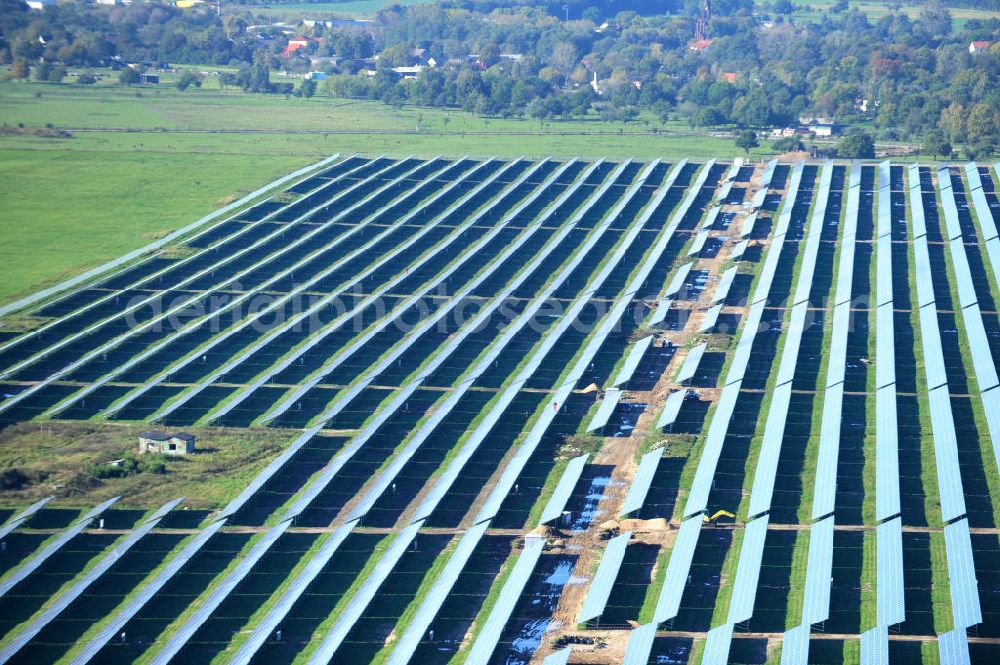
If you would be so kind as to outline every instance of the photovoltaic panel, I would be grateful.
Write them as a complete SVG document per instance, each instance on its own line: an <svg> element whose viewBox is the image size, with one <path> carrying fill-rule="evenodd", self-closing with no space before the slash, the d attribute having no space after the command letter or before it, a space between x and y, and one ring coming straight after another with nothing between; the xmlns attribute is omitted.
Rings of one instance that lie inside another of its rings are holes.
<svg viewBox="0 0 1000 665"><path fill-rule="evenodd" d="M746 239L739 242L734 246L730 256L730 258L734 260L741 259L747 248L749 244L749 240Z"/></svg>
<svg viewBox="0 0 1000 665"><path fill-rule="evenodd" d="M812 511L812 519L817 519L834 512L836 501L837 474L841 433L841 421L844 386L842 382L827 389L824 394L823 411L820 433Z"/></svg>
<svg viewBox="0 0 1000 665"><path fill-rule="evenodd" d="M51 557L59 552L61 548L86 529L92 521L118 501L119 497L114 497L94 507L78 520L69 528L62 532L54 539L46 543L44 547L29 558L0 583L0 596L4 595L31 575Z"/></svg>
<svg viewBox="0 0 1000 665"><path fill-rule="evenodd" d="M892 248L892 236L888 234L877 239L876 266L876 289L877 297L876 302L879 307L893 302Z"/></svg>
<svg viewBox="0 0 1000 665"><path fill-rule="evenodd" d="M737 267L733 266L723 272L719 282L712 296L712 303L718 303L724 301L727 297L738 271Z"/></svg>
<svg viewBox="0 0 1000 665"><path fill-rule="evenodd" d="M36 636L78 598L102 575L106 572L140 540L148 534L159 522L163 515L157 514L114 544L112 548L101 556L97 563L87 569L86 573L74 582L70 588L58 594L33 621L15 634L6 636L5 643L0 651L0 662L7 662ZM179 500L174 500L166 504L163 508L170 509L176 506Z"/></svg>
<svg viewBox="0 0 1000 665"><path fill-rule="evenodd" d="M828 204L833 171L833 162L829 159L823 165L820 177L818 193L816 193L809 225L805 248L803 252L794 297L791 303L798 304L807 301L812 290L816 264Z"/></svg>
<svg viewBox="0 0 1000 665"><path fill-rule="evenodd" d="M382 267L408 252L436 227L451 220L455 212L471 201L520 160L514 160L496 170L419 228L417 232L395 248L381 256L353 279L362 281ZM222 334L214 337L200 347L199 354L224 344L228 338L248 329L264 317L270 316L282 306L349 262L366 244L342 257L311 278L293 288ZM234 409L252 392L264 384L278 371L282 371L341 325L326 325L312 334L307 342L296 349L275 367L245 387L213 415L219 418ZM268 336L243 350L182 395L150 417L154 420L161 419L237 367L259 349L264 348L273 338ZM505 199L503 195L490 201L484 210L465 219L443 239L436 244L438 251L445 251L448 246L460 238L460 234L472 227L485 212ZM281 328L287 331L316 311L337 300L343 293L343 289L332 291L302 312L282 323ZM382 328L378 324L338 352L324 367L328 371L343 358L368 343ZM312 258L305 258L257 286L257 290L263 290L283 277L291 277L299 266L307 263ZM505 188L505 195L522 184L541 164L536 162ZM195 353L164 371L152 383L162 380L172 372L192 362L199 356ZM397 229L419 214L421 208L417 206L391 225ZM483 247L489 236L501 233L500 225L496 225L483 237L478 239L474 246ZM415 270L438 254L436 250L424 253L413 267ZM321 373L295 392L311 388L325 373ZM353 313L346 312L337 318L341 321L353 319ZM152 348L132 359L126 366L151 352ZM421 298L421 294L414 294L406 302ZM461 262L455 262L450 271L457 270ZM406 278L404 273L395 278L400 281ZM331 244L339 243L342 238L336 238ZM447 193L450 186L441 191ZM333 221L339 221L340 214Z"/></svg>
<svg viewBox="0 0 1000 665"><path fill-rule="evenodd" d="M964 168L976 214L984 241L988 241L998 236L998 230L987 200L984 193L982 180L976 163L970 162Z"/></svg>
<svg viewBox="0 0 1000 665"><path fill-rule="evenodd" d="M947 384L929 391L928 395L934 444L936 466L942 517L946 523L966 514L963 485L960 469L954 419Z"/></svg>
<svg viewBox="0 0 1000 665"><path fill-rule="evenodd" d="M702 228L706 230L713 227L721 211L721 206L716 205L710 208L702 225Z"/></svg>
<svg viewBox="0 0 1000 665"><path fill-rule="evenodd" d="M324 426L317 425L302 432L302 433L258 474L252 479L247 487L236 497L229 502L218 515L218 519L225 519L239 511L275 474L311 440L315 437Z"/></svg>
<svg viewBox="0 0 1000 665"><path fill-rule="evenodd" d="M494 517L512 488L524 467L528 463L549 425L555 417L559 407L564 405L575 387L577 378L572 378L559 388L547 404L541 415L534 423L527 437L508 462L475 519L475 523Z"/></svg>
<svg viewBox="0 0 1000 665"><path fill-rule="evenodd" d="M776 226L772 235L772 240L777 238L786 234L792 219L793 210L796 202L804 168L805 162L801 160L796 162L792 169L786 196L782 203Z"/></svg>
<svg viewBox="0 0 1000 665"><path fill-rule="evenodd" d="M660 300L648 321L649 326L658 326L663 323L672 304L672 299L666 298Z"/></svg>
<svg viewBox="0 0 1000 665"><path fill-rule="evenodd" d="M840 255L834 304L838 306L850 301L853 288L854 259L859 205L860 205L860 186L861 167L858 162L853 162L849 177L851 185L847 191L847 203L843 218L843 228L839 244L840 250Z"/></svg>
<svg viewBox="0 0 1000 665"><path fill-rule="evenodd" d="M807 624L803 624L785 631L782 639L781 658L780 665L808 665L809 642L810 636L810 626Z"/></svg>
<svg viewBox="0 0 1000 665"><path fill-rule="evenodd" d="M476 547L484 536L491 521L484 521L472 527L463 535L454 552L448 560L440 575L435 581L428 594L421 602L412 620L395 645L387 661L387 665L405 665L409 663L423 636L427 631L451 592L456 582Z"/></svg>
<svg viewBox="0 0 1000 665"><path fill-rule="evenodd" d="M545 408L514 455L509 461L476 517L477 523L495 515L514 483L534 452L558 410L562 406L604 342L625 313L631 302L629 298L619 298L604 317L569 371L564 382L549 401L552 410ZM441 499L481 441L488 435L487 418L475 429L458 454L449 464L421 506L420 514L427 514ZM626 295L635 294L648 277L695 197L690 194L672 216L667 228L657 239L648 256L634 274L625 291ZM526 381L535 371L562 333L572 325L576 315L587 305L588 299L580 298L549 333L516 378L514 384ZM615 269L616 264L624 258L629 244L638 237L644 224L653 215L657 201L665 198L668 188L664 185L638 221L630 230L606 265L590 283L593 290ZM699 188L707 178L711 160L700 171L694 187ZM621 203L607 217L604 227L608 226L625 204ZM682 164L678 164L667 178L672 181ZM577 258L584 253L582 246L576 253ZM510 396L505 392L502 397L509 403ZM643 172L649 174L652 165ZM536 302L543 302L545 298L537 298ZM637 186L633 186L630 191L637 191Z"/></svg>
<svg viewBox="0 0 1000 665"><path fill-rule="evenodd" d="M248 203L285 184L336 161L340 157L338 153L279 178L209 214L142 247L85 272L68 279L52 287L34 293L0 308L0 316L22 308L89 280L98 275L104 274L115 267L124 265L152 251L172 243L231 211L241 208ZM216 225L225 224L224 220ZM214 227L207 227L206 232Z"/></svg>
<svg viewBox="0 0 1000 665"><path fill-rule="evenodd" d="M785 336L785 341L776 382L776 386L789 383L793 380L798 363L799 351L808 313L809 301L805 300L793 306Z"/></svg>
<svg viewBox="0 0 1000 665"><path fill-rule="evenodd" d="M891 232L892 219L891 214L891 171L890 162L887 160L882 162L878 166L878 196L877 219L877 236L880 240L884 237L889 236Z"/></svg>
<svg viewBox="0 0 1000 665"><path fill-rule="evenodd" d="M1000 238L995 237L988 240L983 243L985 246L987 255L989 259L988 263L993 273L995 279L1000 279Z"/></svg>
<svg viewBox="0 0 1000 665"><path fill-rule="evenodd" d="M618 403L621 396L621 390L617 388L610 388L606 392L600 405L597 411L587 427L587 431L591 432L600 430L607 426L608 422Z"/></svg>
<svg viewBox="0 0 1000 665"><path fill-rule="evenodd" d="M761 177L761 187L765 188L769 187L772 180L775 169L778 163L776 159L768 162Z"/></svg>
<svg viewBox="0 0 1000 665"><path fill-rule="evenodd" d="M752 234L758 215L759 214L755 211L745 217L742 222L740 233L741 238L746 238ZM766 191L762 190L766 194Z"/></svg>
<svg viewBox="0 0 1000 665"><path fill-rule="evenodd" d="M608 542L577 619L577 623L584 623L602 615L604 611L613 586L618 575L632 532L626 531Z"/></svg>
<svg viewBox="0 0 1000 665"><path fill-rule="evenodd" d="M219 520L208 526L187 542L181 552L169 559L164 567L151 580L141 587L135 595L131 596L127 605L123 608L91 639L74 656L71 665L84 665L94 659L109 641L118 635L120 631L156 594L215 534L225 524L225 520Z"/></svg>
<svg viewBox="0 0 1000 665"><path fill-rule="evenodd" d="M953 259L960 256L954 263L957 282L956 287L958 291L959 306L964 308L978 302L978 298L972 280L967 261L963 239L959 237L949 242Z"/></svg>
<svg viewBox="0 0 1000 665"><path fill-rule="evenodd" d="M748 516L754 517L770 510L774 487L775 478L781 451L792 388L791 382L787 382L774 389L765 425L751 491Z"/></svg>
<svg viewBox="0 0 1000 665"><path fill-rule="evenodd" d="M495 604L470 650L466 662L471 663L487 663L490 659L505 627L526 584L536 565L545 544L545 538L529 535L525 539L523 548L502 588Z"/></svg>
<svg viewBox="0 0 1000 665"><path fill-rule="evenodd" d="M911 164L908 168L908 174L909 190L907 194L912 213L912 226L914 239L924 238L927 232L923 206L923 202L921 196L921 189L920 168L918 164Z"/></svg>
<svg viewBox="0 0 1000 665"><path fill-rule="evenodd" d="M710 630L707 634L704 651L701 662L702 665L727 665L729 661L729 655L734 627L732 623L727 622Z"/></svg>
<svg viewBox="0 0 1000 665"><path fill-rule="evenodd" d="M878 625L860 635L860 661L861 665L889 665L888 632L888 627L885 625Z"/></svg>
<svg viewBox="0 0 1000 665"><path fill-rule="evenodd" d="M350 599L308 662L312 665L326 665L332 658L371 602L382 585L391 573L402 556L411 546L424 521L419 521L408 526L395 537L356 593ZM526 541L525 550L529 549Z"/></svg>
<svg viewBox="0 0 1000 665"><path fill-rule="evenodd" d="M727 373L724 385L729 385L741 381L744 377L756 335L760 328L766 304L763 300L749 307L745 324Z"/></svg>
<svg viewBox="0 0 1000 665"><path fill-rule="evenodd" d="M712 330L717 324L719 316L721 313L723 305L720 303L707 310L699 328L699 332L706 332Z"/></svg>
<svg viewBox="0 0 1000 665"><path fill-rule="evenodd" d="M964 518L944 526L944 532L948 564L949 583L955 628L964 629L983 622L978 589L978 582L969 529L968 520Z"/></svg>
<svg viewBox="0 0 1000 665"><path fill-rule="evenodd" d="M643 357L653 342L655 337L651 335L640 340L633 345L628 354L612 385L616 387L625 384L630 381Z"/></svg>
<svg viewBox="0 0 1000 665"><path fill-rule="evenodd" d="M781 250L784 239L784 233L773 237L763 262L753 294L749 302L751 305L765 302L770 292L780 261Z"/></svg>
<svg viewBox="0 0 1000 665"><path fill-rule="evenodd" d="M716 201L721 201L728 197L731 191L734 184L733 180L729 180L722 185L718 193L715 198Z"/></svg>
<svg viewBox="0 0 1000 665"><path fill-rule="evenodd" d="M0 542L12 531L26 522L28 518L46 505L53 497L50 496L37 502L31 506L21 511L5 523L0 529Z"/></svg>
<svg viewBox="0 0 1000 665"><path fill-rule="evenodd" d="M148 333L182 312L189 311L191 307L196 307L203 297L202 292L196 292L171 301L169 308L156 311L155 315L105 341L98 346L87 351L81 356L9 399L0 404L0 413L55 381L75 371L94 359L143 333ZM212 314L204 313L184 324L184 331L189 332L196 326L207 321L221 311L233 309L260 290L259 286L229 300L223 309ZM45 356L52 354L87 331L81 331L62 339L45 349L40 355L25 360L17 366L26 366ZM276 230L269 235L228 255L225 260L232 260L254 249L263 246L263 242L275 239L282 231ZM258 259L224 281L231 284L275 257L271 256ZM322 227L318 226L279 250L280 254L304 243ZM209 267L197 274L183 280L177 288L186 285L213 268ZM449 189L457 184L457 179L443 189ZM130 305L129 311L134 311L140 304ZM483 167L485 161L474 167L473 171ZM184 333L174 332L174 337ZM337 241L344 238L343 233ZM93 324L89 330L99 324Z"/></svg>
<svg viewBox="0 0 1000 665"><path fill-rule="evenodd" d="M876 308L876 356L875 360L876 378L876 388L880 389L895 384L896 380L895 371L895 336L893 314L894 316L893 304L889 303Z"/></svg>
<svg viewBox="0 0 1000 665"><path fill-rule="evenodd" d="M697 515L682 522L673 546L670 552L670 556L663 584L654 613L653 620L654 624L662 623L672 618L676 617L687 581L695 549L703 522L703 515Z"/></svg>
<svg viewBox="0 0 1000 665"><path fill-rule="evenodd" d="M683 285L694 264L693 262L681 266L675 273L674 276L668 285L666 290L663 295L667 297L676 295Z"/></svg>
<svg viewBox="0 0 1000 665"><path fill-rule="evenodd" d="M643 455L640 461L634 478L622 505L619 516L622 517L641 508L645 500L663 453L663 448L658 448Z"/></svg>
<svg viewBox="0 0 1000 665"><path fill-rule="evenodd" d="M745 525L744 532L728 615L728 622L732 624L748 621L753 613L769 517L765 515L749 522Z"/></svg>
<svg viewBox="0 0 1000 665"><path fill-rule="evenodd" d="M824 622L829 618L833 555L834 518L830 516L811 525L809 532L809 542L808 559L803 607L803 624L807 627L812 624Z"/></svg>
<svg viewBox="0 0 1000 665"><path fill-rule="evenodd" d="M401 272L311 335L308 340L245 386L231 399L210 416L218 421L278 374L291 366L330 335L342 330L368 308L408 278L411 271L415 272L432 261L488 214L499 209L544 162L538 162L525 171L484 208L463 220L429 251L425 252L405 272ZM394 309L324 362L315 375L285 398L266 418L270 419L286 410L286 404L295 403L347 358L365 346L411 306L424 302L427 295L464 266L460 258L423 287L395 305ZM497 256L492 259L485 270L453 296L452 300L434 312L409 333L403 343L382 361L391 364L428 328L437 325L469 294L534 235L538 227L533 223ZM457 211L505 171L498 171L420 228L418 232L401 245L386 253L352 279L356 283L364 280L396 261L436 226L446 224ZM460 254L466 258L472 256L504 231L524 207L553 183L573 160L557 169L539 186L471 245ZM299 314L289 318L276 332L288 331L343 296L343 289L333 291ZM246 348L200 384L211 383L234 369L274 339L273 334ZM337 269L340 260L318 274L311 282L316 282ZM294 288L291 295L309 288L307 282ZM401 219L404 224L418 209ZM166 415L176 402L160 413ZM491 302L486 308L495 308Z"/></svg>
<svg viewBox="0 0 1000 665"><path fill-rule="evenodd" d="M877 623L883 627L903 622L905 618L905 599L901 518L897 517L877 525L877 585L876 589L877 611Z"/></svg>
<svg viewBox="0 0 1000 665"><path fill-rule="evenodd" d="M545 244L543 250L524 268L519 277L477 314L470 323L450 338L445 346L424 369L427 374L440 362L481 322L485 321L523 282L531 273L546 261L551 250L569 236L576 225L585 219L588 211L619 179L631 160L626 160L615 168L596 190L591 193L567 224ZM497 355L519 331L519 327L532 317L545 301L576 268L587 252L596 245L613 221L606 218L597 231L591 234L548 286L517 319L518 325L507 326L487 356ZM331 359L310 380L294 391L276 407L272 407L264 416L265 421L273 419L292 406L303 392L322 380L321 376L335 360ZM321 421L332 417L370 383L378 372L369 372L365 379L352 385L351 389L340 394L332 405L316 419ZM582 183L581 179L593 171L593 165L573 185L542 211L532 226L537 229ZM379 362L383 368L390 366L406 346L399 345ZM492 269L483 272L458 294L468 294L490 275ZM462 301L457 295L450 305L440 309L434 316L446 315L449 307ZM636 183L631 186L625 196L626 201L641 185ZM518 240L511 244L503 254L510 252L525 237L520 235ZM412 342L415 338L412 331L408 339ZM674 168L667 180L673 178ZM314 335L308 344L317 339ZM652 165L643 172L648 173ZM495 260L491 265L497 267Z"/></svg>
<svg viewBox="0 0 1000 665"><path fill-rule="evenodd" d="M582 474L590 455L588 453L572 459L568 463L553 493L542 512L539 524L544 524L560 517L575 486Z"/></svg>
<svg viewBox="0 0 1000 665"><path fill-rule="evenodd" d="M655 623L646 624L631 631L623 660L623 665L647 665L649 659L656 633L657 628L657 624Z"/></svg>
<svg viewBox="0 0 1000 665"><path fill-rule="evenodd" d="M948 167L944 166L939 168L937 172L938 185L940 194L940 199L942 204L941 209L944 218L946 230L946 239L950 241L961 237L962 231L952 188L950 174Z"/></svg>
<svg viewBox="0 0 1000 665"><path fill-rule="evenodd" d="M702 250L709 236L709 229L704 228L697 233L687 253L688 256L697 256Z"/></svg>
<svg viewBox="0 0 1000 665"><path fill-rule="evenodd" d="M759 209L763 206L766 201L768 191L766 187L762 187L754 196L750 203L750 207L754 209Z"/></svg>
<svg viewBox="0 0 1000 665"><path fill-rule="evenodd" d="M935 305L931 304L919 310L919 318L924 354L926 382L929 390L947 385L947 376L944 364L939 324Z"/></svg>
<svg viewBox="0 0 1000 665"><path fill-rule="evenodd" d="M717 464L739 394L740 383L732 383L723 388L707 433L704 447L684 510L685 517L705 511Z"/></svg>
<svg viewBox="0 0 1000 665"><path fill-rule="evenodd" d="M295 604L324 569L352 530L358 523L354 520L341 525L324 541L317 552L310 557L304 568L297 573L280 597L258 625L254 627L246 641L241 644L239 649L228 665L248 665L265 641L272 636ZM430 589L430 596L437 594L440 588L436 585Z"/></svg>
<svg viewBox="0 0 1000 665"><path fill-rule="evenodd" d="M942 665L971 665L971 661L968 644L968 636L965 628L956 628L939 636L938 646L939 650L939 662Z"/></svg>
<svg viewBox="0 0 1000 665"><path fill-rule="evenodd" d="M703 342L690 349L683 364L680 369L676 378L676 383L680 384L684 384L692 379L696 374L703 356L707 348L707 342Z"/></svg>
<svg viewBox="0 0 1000 665"><path fill-rule="evenodd" d="M734 182L744 162L743 158L736 158L727 170L722 179L723 184L730 184Z"/></svg>
<svg viewBox="0 0 1000 665"><path fill-rule="evenodd" d="M980 397L983 407L991 440L993 443L993 447L995 460L1000 466L1000 390L996 389L991 390L981 393Z"/></svg>
<svg viewBox="0 0 1000 665"><path fill-rule="evenodd" d="M876 519L883 520L900 513L898 454L898 434L895 386L889 386L876 391Z"/></svg>
<svg viewBox="0 0 1000 665"><path fill-rule="evenodd" d="M983 392L989 391L1000 383L990 350L990 345L985 330L980 307L976 304L967 308L962 312L969 344L969 352L973 362L976 380L979 390Z"/></svg>
<svg viewBox="0 0 1000 665"><path fill-rule="evenodd" d="M933 273L930 262L926 235L914 239L914 265L918 307L922 308L935 303L935 296L933 286Z"/></svg>
<svg viewBox="0 0 1000 665"><path fill-rule="evenodd" d="M212 588L207 597L194 611L184 623L170 638L159 652L150 661L156 665L165 665L173 659L228 596L251 571L260 559L286 530L292 521L287 520L272 528L255 543L245 557L238 559L236 564L225 576L220 583Z"/></svg>
<svg viewBox="0 0 1000 665"><path fill-rule="evenodd" d="M662 429L672 426L675 422L686 398L689 392L687 388L670 393L666 401L665 406L658 419L657 424L657 428Z"/></svg>
<svg viewBox="0 0 1000 665"><path fill-rule="evenodd" d="M845 378L847 343L851 320L851 304L849 301L837 305L833 312L829 351L828 371L827 375L826 386L830 387L843 382Z"/></svg>

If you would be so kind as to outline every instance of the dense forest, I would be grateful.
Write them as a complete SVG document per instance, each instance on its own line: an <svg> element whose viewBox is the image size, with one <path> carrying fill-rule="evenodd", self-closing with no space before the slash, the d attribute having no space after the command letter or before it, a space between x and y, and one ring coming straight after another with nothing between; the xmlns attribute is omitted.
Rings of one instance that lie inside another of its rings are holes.
<svg viewBox="0 0 1000 665"><path fill-rule="evenodd" d="M797 124L803 115L872 127L882 138L950 142L982 155L994 151L1000 124L1000 20L969 20L958 30L947 9L930 3L915 20L898 11L874 22L842 1L813 22L795 22L790 15L795 5L789 1L715 0L705 15L702 0L665 0L654 15L647 0L486 0L443 0L436 4L385 8L372 23L295 28L309 40L305 47L289 52L287 31L262 26L250 11L228 8L221 17L206 9L191 11L153 3L101 8L63 2L32 13L18 0L0 0L0 64L11 64L14 76L52 75L53 65L100 67L115 56L126 62L158 62L236 65L241 73L228 81L260 93L279 89L268 82L268 70L324 71L329 78L318 87L306 80L300 92L464 109L484 116L527 117L541 121L586 116L629 122L639 118L681 118L694 127L724 126L757 129ZM970 53L971 42L988 42L975 53Z"/></svg>

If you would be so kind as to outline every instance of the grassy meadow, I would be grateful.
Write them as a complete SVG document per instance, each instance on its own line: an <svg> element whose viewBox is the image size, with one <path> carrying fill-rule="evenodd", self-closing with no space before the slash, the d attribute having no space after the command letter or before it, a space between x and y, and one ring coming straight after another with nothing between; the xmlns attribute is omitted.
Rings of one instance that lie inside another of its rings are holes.
<svg viewBox="0 0 1000 665"><path fill-rule="evenodd" d="M625 125L594 120L539 123L533 120L482 119L466 113L408 107L399 109L375 102L355 102L320 96L310 99L248 94L235 90L192 90L182 93L168 85L126 89L109 83L90 87L9 81L0 83L0 122L12 129L0 136L0 196L6 213L0 219L0 259L7 269L0 290L0 303L8 302L106 261L181 226L286 173L335 153L407 155L552 156L663 158L731 158L741 153L729 136L698 136L678 122L664 126L650 117ZM38 137L26 131L47 126L70 130L71 138ZM753 156L769 154L762 147ZM25 134L13 129L24 125Z"/></svg>
<svg viewBox="0 0 1000 665"><path fill-rule="evenodd" d="M798 21L817 21L822 19L823 14L835 4L837 0L795 0L794 4L799 6L791 17ZM849 0L850 8L859 10L871 20L876 21L895 11L896 2L890 2L874 0ZM956 29L961 28L965 22L971 19L985 20L998 17L999 13L995 11L970 8L949 8ZM902 3L898 10L912 19L917 18L924 9L923 3L913 1Z"/></svg>
<svg viewBox="0 0 1000 665"><path fill-rule="evenodd" d="M123 496L122 506L155 507L179 496L186 496L185 505L191 508L220 508L242 491L270 460L294 439L295 434L284 430L261 429L191 428L187 430L196 435L198 452L186 457L165 458L166 472L161 474L144 472L119 478L96 479L87 472L87 468L137 453L139 432L149 427L141 424L51 421L43 423L21 423L7 427L0 432L0 470L7 472L15 468L26 480L21 487L4 489L0 494L0 505L27 505L49 495L56 496L55 505L94 505L113 496Z"/></svg>

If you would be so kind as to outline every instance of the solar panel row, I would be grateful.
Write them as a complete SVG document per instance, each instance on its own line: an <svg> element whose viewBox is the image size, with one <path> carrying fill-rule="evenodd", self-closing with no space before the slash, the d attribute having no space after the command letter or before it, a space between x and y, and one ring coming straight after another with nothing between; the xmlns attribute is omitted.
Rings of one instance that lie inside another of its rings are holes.
<svg viewBox="0 0 1000 665"><path fill-rule="evenodd" d="M188 240L192 245L201 249L164 268L150 272L143 272L141 277L132 281L126 281L122 286L127 290L136 289L155 283L166 274L178 268L185 269L189 264L197 265L198 260L213 252L220 246L246 235L252 235L250 225L238 225L236 231L220 239L202 243L202 238L215 238L217 232L243 213L238 213L193 234ZM64 323L66 318L74 316L78 317L90 311L98 311L102 305L113 300L118 296L118 292L109 292L105 296L86 302L83 306L73 308L62 317L27 332L0 346L1 352L25 343ZM265 192L257 190L248 200L246 196L229 206L170 234L152 244L120 257L121 265L139 257L154 247L158 249L186 236L209 220L242 206ZM360 164L314 190L334 189L340 181L365 168L373 162L360 160ZM264 191L269 190L279 182L292 180L313 167L308 167L264 187ZM80 281L84 282L105 271L103 266L80 276ZM262 221L278 215L292 207L293 203L281 206L264 217ZM5 313L23 307L25 301L19 301L0 309ZM112 274L108 279L113 281L123 273L128 274L137 266L130 266ZM68 301L80 291L71 291L52 302ZM150 263L158 254L153 254L139 263ZM329 164L337 159L338 154L322 161ZM43 291L41 297L45 298L52 293ZM351 162L350 157L341 163Z"/></svg>
<svg viewBox="0 0 1000 665"><path fill-rule="evenodd" d="M58 379L118 346L128 339L161 325L178 315L201 300L204 296L200 291L192 295L171 303L170 307L138 325L127 327L125 332L113 337L96 348L91 349L67 365L51 373L43 380L26 390L0 404L0 413ZM41 359L75 340L78 335L70 335L49 346L38 354L17 364L1 376L6 376ZM217 283L217 287L239 281L242 277L259 268L267 261L274 261L274 256L270 255L254 262L234 275L229 275ZM228 256L227 260L232 261L269 241L280 237L282 231L280 227L264 238ZM292 243L284 245L276 254L286 253L298 246L306 243L327 225L320 225L302 235ZM176 288L182 288L206 273L214 271L217 266L212 266L182 281ZM231 309L253 295L254 291L250 291L229 302L226 309ZM447 171L458 167L461 162L455 162L443 170ZM195 321L207 320L213 315L207 313ZM197 322L191 322L184 327L189 331ZM481 163L476 169L482 168L485 163ZM94 324L88 331L101 324ZM300 219L292 223L299 223L304 220ZM449 188L457 182L453 181Z"/></svg>
<svg viewBox="0 0 1000 665"><path fill-rule="evenodd" d="M563 473L543 511L539 520L540 525L558 519L562 514L573 490L582 475L586 464L590 457L589 453L570 459Z"/></svg>
<svg viewBox="0 0 1000 665"><path fill-rule="evenodd" d="M358 317L362 312L436 257L438 252L445 252L493 210L500 210L517 199L519 188L546 162L542 161L526 170L486 206L457 225L443 240L426 252L406 270L376 289L335 320L314 333L307 342L299 346L241 390L213 415L216 421L236 408L256 390L318 345L330 335ZM267 337L248 347L170 405L171 411L177 409L177 404L190 399L240 365L283 333L294 328L345 294L348 289L396 261L438 226L451 222L454 215L505 173L505 168L487 178L439 215L422 226L418 232L357 275L352 275L343 287L322 298L300 314L293 317ZM463 262L457 259L449 269L397 305L375 325L332 358L322 369L327 372L338 366L341 360L356 352L405 312L447 282L450 276L462 267ZM461 251L460 257L472 257L505 230L523 206L527 206L573 164L571 159L551 173L544 183L529 197L473 244ZM466 293L457 293L453 301L442 308L408 336L415 341L432 321L438 322L449 314ZM307 282L293 289L292 293L299 293L338 270L348 261L362 253L356 250ZM529 229L510 245L504 253L491 264L494 268L511 255L530 238L534 229ZM419 213L418 209L400 219L403 224ZM319 376L310 380L310 388L323 377ZM298 391L299 397L309 389L305 388ZM170 411L163 410L159 417L167 415Z"/></svg>
<svg viewBox="0 0 1000 665"><path fill-rule="evenodd" d="M594 577L591 583L577 619L577 623L584 623L600 617L604 612L609 597L625 556L627 547L633 532L627 531L608 541Z"/></svg>

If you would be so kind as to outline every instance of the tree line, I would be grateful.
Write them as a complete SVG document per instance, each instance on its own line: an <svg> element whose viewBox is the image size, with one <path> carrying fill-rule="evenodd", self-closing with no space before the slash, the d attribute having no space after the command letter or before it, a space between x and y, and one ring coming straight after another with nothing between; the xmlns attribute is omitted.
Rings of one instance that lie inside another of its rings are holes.
<svg viewBox="0 0 1000 665"><path fill-rule="evenodd" d="M691 49L702 0L670 0L644 4L644 0L443 0L434 4L385 8L366 26L300 28L312 41L291 58L279 57L289 37L274 29L249 29L257 20L249 11L232 9L221 18L208 10L187 10L151 3L111 7L58 4L30 14L20 0L0 0L0 63L11 63L13 75L59 79L61 65L98 66L112 57L133 61L236 65L239 73L222 81L255 92L291 92L271 82L267 72L278 67L302 73L322 69L330 78L317 89L314 81L303 82L301 94L325 93L338 97L459 109L490 117L523 117L546 121L568 118L598 118L623 122L679 119L697 128L727 127L750 130L797 124L804 115L863 127L885 139L923 139L968 147L982 155L994 152L1000 123L1000 20L968 20L957 30L948 10L928 7L915 19L897 11L873 21L858 11L835 6L811 22L794 21L784 0L754 4L752 0L714 0L708 31L712 42ZM414 77L400 75L394 68L425 64L435 62ZM977 54L968 52L972 40L995 45Z"/></svg>

